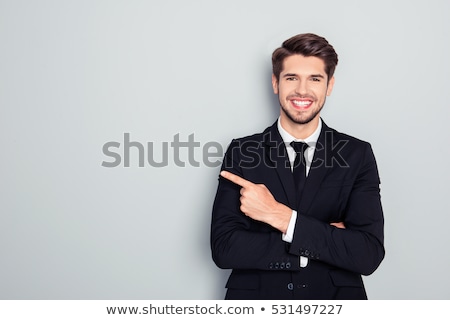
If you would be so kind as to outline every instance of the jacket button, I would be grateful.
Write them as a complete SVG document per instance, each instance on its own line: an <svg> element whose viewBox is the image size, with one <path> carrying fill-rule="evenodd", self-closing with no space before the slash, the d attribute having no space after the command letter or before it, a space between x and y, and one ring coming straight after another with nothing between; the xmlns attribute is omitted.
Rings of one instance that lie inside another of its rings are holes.
<svg viewBox="0 0 450 320"><path fill-rule="evenodd" d="M280 265L280 269L284 269L285 268L285 264L283 261Z"/></svg>
<svg viewBox="0 0 450 320"><path fill-rule="evenodd" d="M288 269L291 267L291 263L289 262L287 262L285 266L286 266L287 270Z"/></svg>
<svg viewBox="0 0 450 320"><path fill-rule="evenodd" d="M279 262L275 263L275 269L278 269L279 267L279 263L277 263Z"/></svg>
<svg viewBox="0 0 450 320"><path fill-rule="evenodd" d="M269 265L269 269L272 269L273 267L273 263L270 263Z"/></svg>
<svg viewBox="0 0 450 320"><path fill-rule="evenodd" d="M288 291L289 290L293 290L294 286L293 283L289 283L287 286Z"/></svg>

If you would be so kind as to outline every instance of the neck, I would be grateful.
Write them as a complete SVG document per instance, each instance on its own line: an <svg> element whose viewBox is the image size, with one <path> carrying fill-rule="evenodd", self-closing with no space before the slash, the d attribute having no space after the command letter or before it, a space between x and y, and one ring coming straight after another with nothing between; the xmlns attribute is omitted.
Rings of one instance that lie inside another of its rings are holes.
<svg viewBox="0 0 450 320"><path fill-rule="evenodd" d="M312 135L317 128L319 124L320 115L318 115L309 122L304 124L301 124L294 122L282 113L280 119L280 123L283 128L291 135L297 139L303 140Z"/></svg>

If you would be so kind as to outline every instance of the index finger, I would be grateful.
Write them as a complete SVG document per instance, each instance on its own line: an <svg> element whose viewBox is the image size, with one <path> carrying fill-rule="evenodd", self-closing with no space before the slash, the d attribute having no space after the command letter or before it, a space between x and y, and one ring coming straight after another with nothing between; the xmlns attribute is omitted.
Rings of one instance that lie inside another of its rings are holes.
<svg viewBox="0 0 450 320"><path fill-rule="evenodd" d="M226 171L221 171L220 174L221 176L238 185L242 187L248 187L252 185L253 185L253 183L247 180L246 180L239 176L230 172Z"/></svg>
<svg viewBox="0 0 450 320"><path fill-rule="evenodd" d="M330 225L331 225L338 228L343 229L345 229L346 228L344 223L342 222L338 222L334 223L330 223Z"/></svg>

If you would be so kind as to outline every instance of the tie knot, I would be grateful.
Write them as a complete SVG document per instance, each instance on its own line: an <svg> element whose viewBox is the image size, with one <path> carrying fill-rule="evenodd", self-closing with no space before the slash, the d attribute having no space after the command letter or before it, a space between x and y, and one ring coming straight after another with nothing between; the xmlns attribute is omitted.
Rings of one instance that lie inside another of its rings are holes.
<svg viewBox="0 0 450 320"><path fill-rule="evenodd" d="M292 141L291 144L296 153L301 153L303 154L305 150L309 147L307 143L299 141Z"/></svg>

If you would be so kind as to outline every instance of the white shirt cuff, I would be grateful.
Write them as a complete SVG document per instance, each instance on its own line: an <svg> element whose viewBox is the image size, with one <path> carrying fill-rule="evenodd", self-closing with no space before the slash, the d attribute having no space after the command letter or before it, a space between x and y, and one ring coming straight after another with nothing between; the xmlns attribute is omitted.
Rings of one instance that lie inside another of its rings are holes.
<svg viewBox="0 0 450 320"><path fill-rule="evenodd" d="M292 213L287 230L282 236L282 240L286 242L291 243L293 239L293 236L296 222L297 218L297 211L293 210ZM303 268L307 266L308 262L308 258L300 255L299 260L299 264L301 268Z"/></svg>
<svg viewBox="0 0 450 320"><path fill-rule="evenodd" d="M301 268L303 268L307 266L308 262L308 258L303 256L300 256L299 259L300 259L299 262Z"/></svg>
<svg viewBox="0 0 450 320"><path fill-rule="evenodd" d="M282 238L282 240L286 242L291 243L293 239L294 230L297 217L297 211L293 210L286 233L283 233Z"/></svg>

